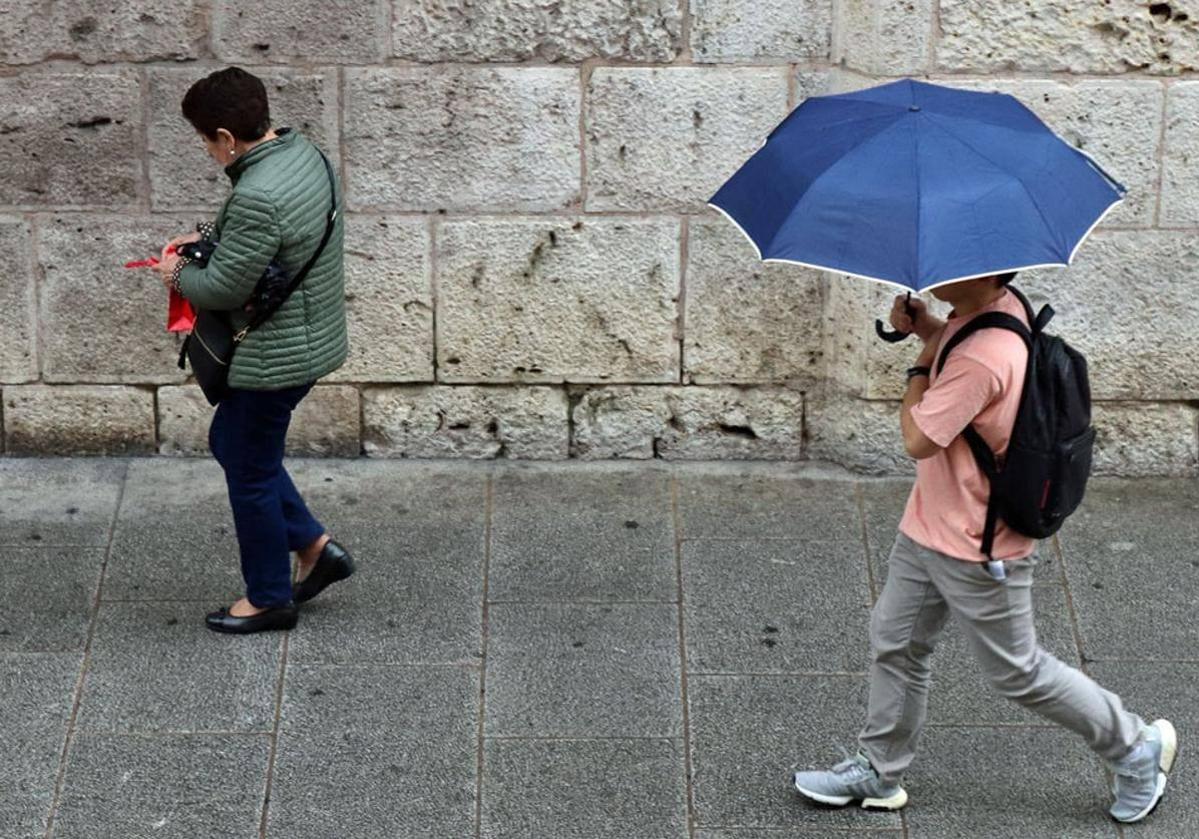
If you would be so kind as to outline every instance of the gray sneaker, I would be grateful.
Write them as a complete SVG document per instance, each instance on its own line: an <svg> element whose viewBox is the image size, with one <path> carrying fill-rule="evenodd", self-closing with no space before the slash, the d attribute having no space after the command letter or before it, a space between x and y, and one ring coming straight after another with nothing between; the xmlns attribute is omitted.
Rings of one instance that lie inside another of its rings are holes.
<svg viewBox="0 0 1199 839"><path fill-rule="evenodd" d="M1167 720L1159 719L1143 730L1141 738L1128 755L1111 765L1114 776L1113 792L1116 800L1109 811L1114 820L1124 823L1138 823L1152 812L1161 799L1178 750L1177 734L1173 725Z"/></svg>
<svg viewBox="0 0 1199 839"><path fill-rule="evenodd" d="M905 806L908 800L907 793L898 785L887 786L883 783L867 758L860 752L826 771L808 771L795 773L793 780L796 790L806 797L822 804L834 806L844 806L854 801L861 801L861 807L867 809L898 810Z"/></svg>

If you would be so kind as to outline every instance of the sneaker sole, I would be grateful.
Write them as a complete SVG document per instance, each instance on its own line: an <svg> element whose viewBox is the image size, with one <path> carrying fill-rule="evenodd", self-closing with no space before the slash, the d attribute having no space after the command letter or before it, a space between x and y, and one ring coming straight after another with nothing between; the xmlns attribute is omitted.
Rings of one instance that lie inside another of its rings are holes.
<svg viewBox="0 0 1199 839"><path fill-rule="evenodd" d="M865 798L860 800L862 809L892 811L899 810L907 804L908 798L906 791L901 788L893 795L885 798ZM796 782L794 786L799 793L812 800L825 805L836 807L843 807L856 800L850 796L830 796L806 789Z"/></svg>
<svg viewBox="0 0 1199 839"><path fill-rule="evenodd" d="M1155 721L1151 725L1159 730L1162 736L1162 751L1159 761L1159 769L1154 796L1149 805L1133 817L1126 819L1114 819L1121 823L1130 824L1140 822L1152 814L1163 798L1168 779L1168 774L1173 768L1178 752L1177 732L1173 725L1168 720L1160 719Z"/></svg>

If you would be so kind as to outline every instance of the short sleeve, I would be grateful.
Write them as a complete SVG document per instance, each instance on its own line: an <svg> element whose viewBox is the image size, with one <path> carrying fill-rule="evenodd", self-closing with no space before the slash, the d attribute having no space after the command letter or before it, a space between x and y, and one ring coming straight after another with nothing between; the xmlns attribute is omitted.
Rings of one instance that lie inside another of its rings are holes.
<svg viewBox="0 0 1199 839"><path fill-rule="evenodd" d="M912 419L923 434L939 447L945 448L1002 393L1002 386L998 376L983 364L965 355L951 357L934 383L925 393L920 403L913 407L911 413Z"/></svg>

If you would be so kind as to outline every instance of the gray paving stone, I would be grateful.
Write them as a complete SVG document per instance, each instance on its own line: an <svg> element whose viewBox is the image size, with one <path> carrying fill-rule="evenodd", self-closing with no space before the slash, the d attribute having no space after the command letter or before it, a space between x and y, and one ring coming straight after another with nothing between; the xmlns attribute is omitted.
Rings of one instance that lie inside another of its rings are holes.
<svg viewBox="0 0 1199 839"><path fill-rule="evenodd" d="M817 828L809 830L801 829L774 829L768 828L756 829L722 828L720 829L701 829L696 832L696 839L814 839L819 836L823 839L901 839L904 835L901 830L830 830Z"/></svg>
<svg viewBox="0 0 1199 839"><path fill-rule="evenodd" d="M0 548L0 652L51 652L83 649L105 551L97 548L16 548Z"/></svg>
<svg viewBox="0 0 1199 839"><path fill-rule="evenodd" d="M536 471L511 470L501 473L495 480L489 591L491 601L571 601L636 600L677 601L677 586L669 474L641 469L580 473L574 470Z"/></svg>
<svg viewBox="0 0 1199 839"><path fill-rule="evenodd" d="M1109 802L1101 764L1078 738L1069 732L1036 728L967 728L963 729L930 729L923 741L921 755L903 783L912 798L906 816L909 834L920 839L1009 839L1014 836L1065 839L1102 839L1118 835L1105 810Z"/></svg>
<svg viewBox="0 0 1199 839"><path fill-rule="evenodd" d="M867 812L855 807L842 810L819 809L802 801L791 785L791 774L797 770L829 766L839 760L837 746L851 747L866 713L866 680L849 676L694 676L689 679L693 790L698 825L734 825L747 828L898 829L900 825L899 815Z"/></svg>
<svg viewBox="0 0 1199 839"><path fill-rule="evenodd" d="M224 479L220 467L212 459L172 460L141 460L132 462L115 533L102 598L116 600L165 599L212 600L211 609L226 605L244 594L235 532Z"/></svg>
<svg viewBox="0 0 1199 839"><path fill-rule="evenodd" d="M1165 798L1153 815L1135 828L1136 839L1192 839L1199 824L1199 775L1192 770L1187 750L1192 747L1192 733L1199 730L1199 707L1195 703L1195 686L1199 681L1199 663L1180 664L1160 662L1101 662L1090 666L1091 675L1107 688L1121 695L1130 711L1140 714L1147 722L1164 717L1172 721L1180 733L1182 758L1171 775ZM1126 831L1126 836L1134 835L1131 828Z"/></svg>
<svg viewBox="0 0 1199 839"><path fill-rule="evenodd" d="M1194 620L1196 600L1199 596L1199 560L1194 541L1195 523L1199 518L1199 485L1194 481L1093 481L1083 506L1065 525L1060 538L1082 637L1084 654L1092 658L1139 658L1163 660L1198 657L1199 627Z"/></svg>
<svg viewBox="0 0 1199 839"><path fill-rule="evenodd" d="M870 595L860 541L796 540L701 540L684 543L683 556L685 623L689 672L744 673L801 672L864 672L867 666Z"/></svg>
<svg viewBox="0 0 1199 839"><path fill-rule="evenodd" d="M4 732L0 744L0 821L6 837L43 837L52 803L62 749L73 702L73 694L81 663L81 654L28 655L0 653L0 731Z"/></svg>
<svg viewBox="0 0 1199 839"><path fill-rule="evenodd" d="M18 460L0 460L0 544L35 546L81 545L104 546L125 475L125 461L93 459L74 459Z"/></svg>
<svg viewBox="0 0 1199 839"><path fill-rule="evenodd" d="M861 526L852 483L789 475L781 471L772 471L765 474L750 472L740 475L680 474L679 500L683 539L716 538L767 538L843 540L861 545Z"/></svg>
<svg viewBox="0 0 1199 839"><path fill-rule="evenodd" d="M104 603L99 611L78 723L82 730L113 733L259 732L272 729L282 635L274 633L245 637L214 634L202 623L209 604L190 602L154 602L150 603Z"/></svg>
<svg viewBox="0 0 1199 839"><path fill-rule="evenodd" d="M478 671L472 668L436 667L288 667L267 835L281 839L325 839L332 836L469 836L473 830L477 765Z"/></svg>
<svg viewBox="0 0 1199 839"><path fill-rule="evenodd" d="M64 790L53 834L57 839L95 839L99 837L162 837L166 839L241 839L258 834L270 742L266 736L190 735L163 737L104 735L80 735L73 744Z"/></svg>
<svg viewBox="0 0 1199 839"><path fill-rule="evenodd" d="M685 770L682 744L671 740L536 741L520 740L491 740L486 743L481 835L487 839L524 839L533 835L565 839L682 839L688 835L684 778Z"/></svg>
<svg viewBox="0 0 1199 839"><path fill-rule="evenodd" d="M496 605L490 611L485 732L490 736L581 737L672 737L681 734L680 680L676 607L664 605Z"/></svg>

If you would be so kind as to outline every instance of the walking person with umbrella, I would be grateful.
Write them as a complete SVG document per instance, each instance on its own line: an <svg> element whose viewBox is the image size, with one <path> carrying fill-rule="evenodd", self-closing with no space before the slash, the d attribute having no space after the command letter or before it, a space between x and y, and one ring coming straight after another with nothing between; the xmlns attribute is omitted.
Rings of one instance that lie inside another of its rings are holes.
<svg viewBox="0 0 1199 839"><path fill-rule="evenodd" d="M872 614L869 704L856 753L828 770L797 772L792 781L801 795L824 804L897 810L909 800L900 782L916 754L925 723L933 647L950 616L958 623L991 685L999 694L1078 734L1113 769L1113 819L1138 822L1158 805L1178 748L1176 731L1166 719L1148 724L1124 708L1121 699L1042 649L1037 643L1030 595L1037 539L1051 535L1082 499L1093 441L1085 359L1044 330L1053 309L1036 314L1010 283L1019 270L1068 264L1093 227L1120 201L1124 190L1090 158L1065 143L1011 96L963 91L906 80L855 93L809 99L777 127L766 143L719 191L711 203L738 225L766 261L789 262L888 283L907 292L895 301L888 341L916 334L924 345L909 371L900 419L905 447L917 463L917 475L889 562L888 580ZM946 323L909 295L926 290L953 307Z"/></svg>

